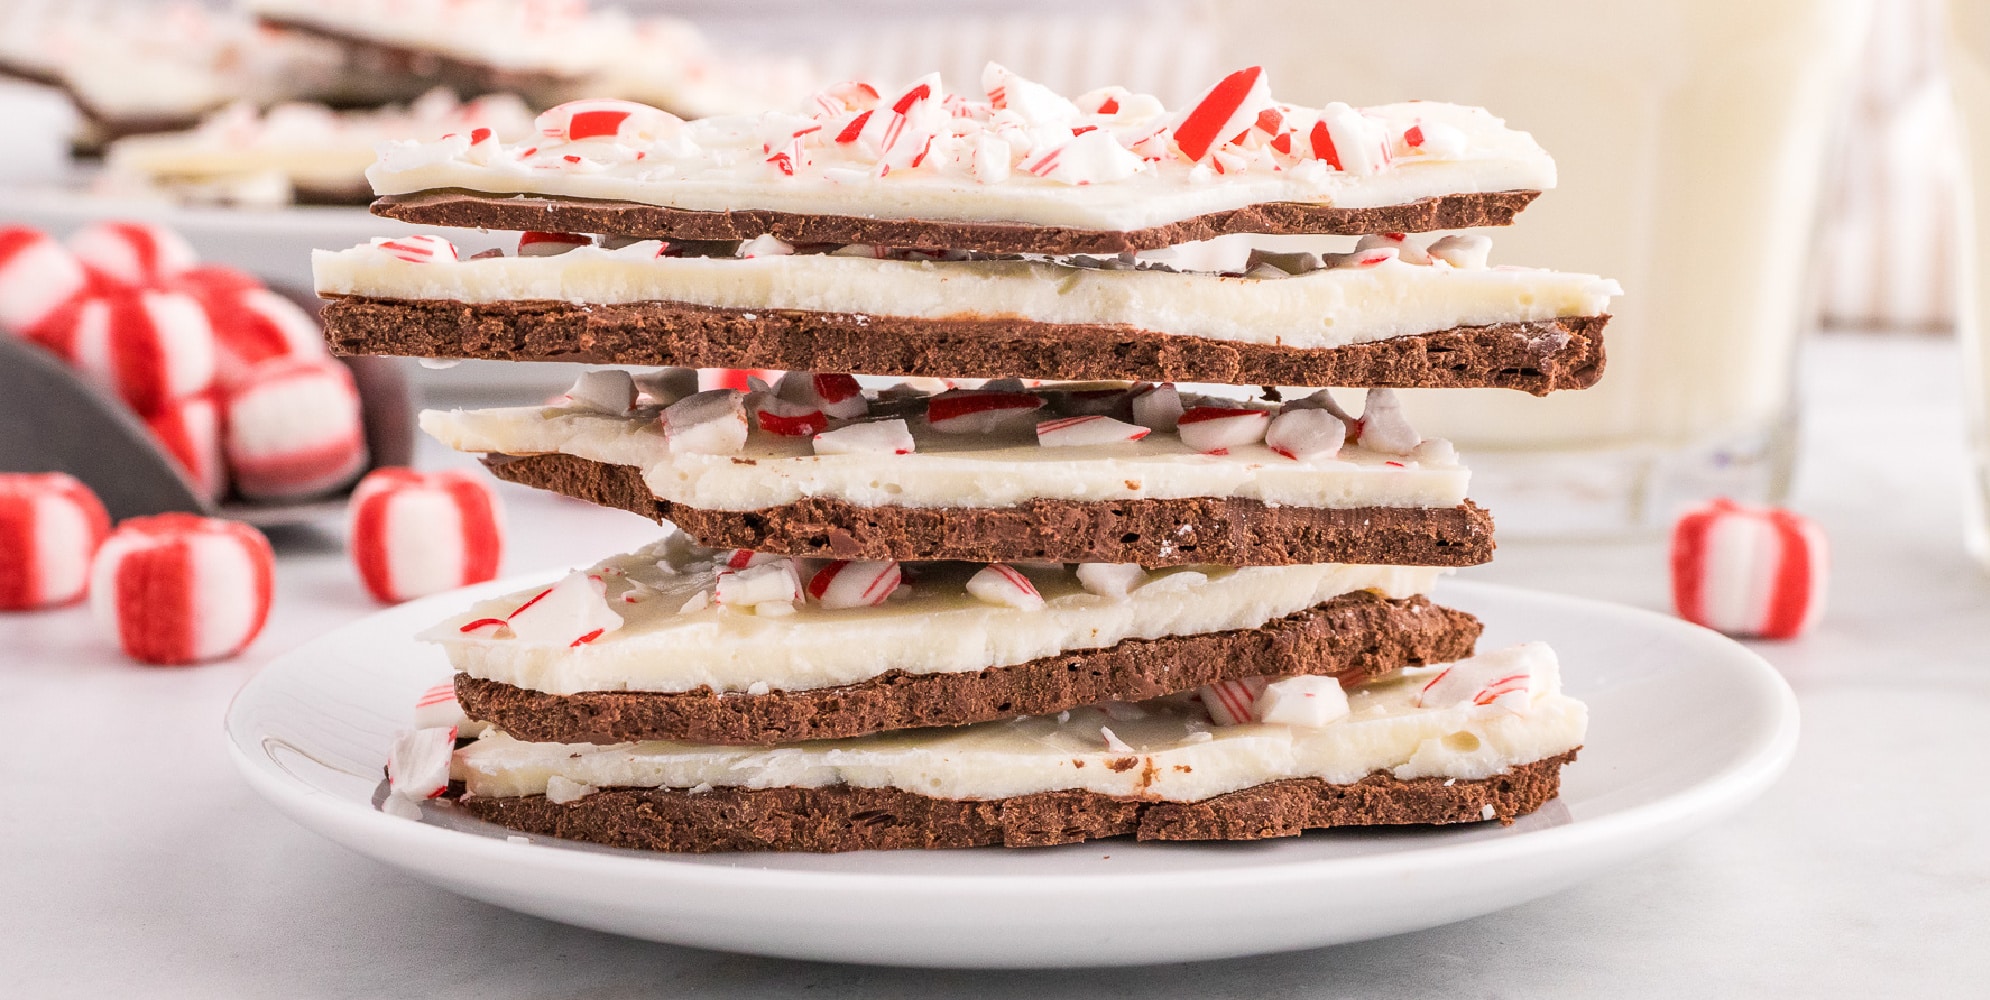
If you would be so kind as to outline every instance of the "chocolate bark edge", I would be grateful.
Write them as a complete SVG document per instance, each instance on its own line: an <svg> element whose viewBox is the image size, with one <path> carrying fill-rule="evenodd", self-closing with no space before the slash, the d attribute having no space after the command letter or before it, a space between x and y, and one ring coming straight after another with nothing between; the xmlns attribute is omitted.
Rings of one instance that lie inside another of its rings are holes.
<svg viewBox="0 0 1990 1000"><path fill-rule="evenodd" d="M1300 835L1303 831L1354 826L1434 825L1496 821L1508 825L1558 796L1561 767L1577 758L1578 748L1482 779L1397 778L1380 771L1352 784L1334 785L1319 779L1286 779L1188 803L1150 801L1083 791L1059 791L984 800L937 799L889 788L719 788L697 793L668 789L606 788L561 805L540 796L507 797L463 796L458 803L471 815L523 833L659 852L803 851L808 852L953 848L979 846L1037 847L1132 835L1140 841L1257 840Z"/></svg>
<svg viewBox="0 0 1990 1000"><path fill-rule="evenodd" d="M780 506L744 511L705 510L653 497L638 467L604 463L558 453L526 456L488 455L484 464L501 479L673 524L703 545L808 557L875 560L953 560L983 562L1135 563L1150 568L1183 565L1295 565L1327 562L1458 567L1489 563L1495 547L1492 516L1469 500L1450 508L1319 508L1270 505L1247 498L1136 499L1103 501L1038 499L998 508L867 507L838 499L811 497Z"/></svg>
<svg viewBox="0 0 1990 1000"><path fill-rule="evenodd" d="M687 240L747 240L767 233L790 243L834 243L1011 253L1064 254L1111 254L1160 249L1228 234L1363 235L1394 232L1424 232L1507 225L1541 192L1532 190L1449 194L1398 205L1350 208L1283 202L1262 203L1137 230L1097 230L1006 222L902 219L757 210L699 211L621 201L545 195L495 194L462 189L438 189L379 197L372 205L373 214L417 225L509 231L549 230L640 238Z"/></svg>
<svg viewBox="0 0 1990 1000"><path fill-rule="evenodd" d="M1415 597L1396 600L1358 591L1255 628L1150 639L1128 639L1105 649L1068 651L1019 664L960 673L912 674L896 670L857 684L797 691L716 694L708 686L682 693L610 691L552 695L458 673L454 682L459 702L470 718L493 723L519 739L535 742L606 744L657 739L732 745L764 745L852 737L901 729L962 725L1027 715L1044 715L1101 702L1149 700L1229 679L1307 675L1334 676L1349 687L1407 666L1450 662L1470 656L1483 626L1474 616Z"/></svg>
<svg viewBox="0 0 1990 1000"><path fill-rule="evenodd" d="M1005 318L921 318L777 309L731 309L662 301L610 305L524 299L490 303L332 296L323 313L327 340L337 353L473 359L582 361L599 364L746 367L919 377L1177 381L1248 385L1378 388L1509 388L1536 394L1592 386L1604 370L1603 315L1461 327L1337 347L1311 349L1158 333L1116 324L1057 324Z"/></svg>

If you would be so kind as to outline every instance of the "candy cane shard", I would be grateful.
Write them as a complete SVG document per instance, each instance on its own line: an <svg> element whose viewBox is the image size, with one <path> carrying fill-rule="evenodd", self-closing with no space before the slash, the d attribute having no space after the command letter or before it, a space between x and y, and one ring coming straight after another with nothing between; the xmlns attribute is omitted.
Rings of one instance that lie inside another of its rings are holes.
<svg viewBox="0 0 1990 1000"><path fill-rule="evenodd" d="M807 596L816 600L823 608L832 610L876 606L887 601L903 582L900 564L892 561L859 561L837 560L826 565L811 577L806 588Z"/></svg>
<svg viewBox="0 0 1990 1000"><path fill-rule="evenodd" d="M518 257L544 257L555 256L580 247L590 246L594 243L591 237L580 234L550 232L528 231L520 234L516 252Z"/></svg>
<svg viewBox="0 0 1990 1000"><path fill-rule="evenodd" d="M1081 415L1039 422L1036 427L1037 444L1044 447L1076 447L1127 443L1143 439L1151 432L1149 428L1131 424L1104 415Z"/></svg>
<svg viewBox="0 0 1990 1000"><path fill-rule="evenodd" d="M1251 67L1231 73L1202 94L1173 127L1173 137L1180 154L1188 160L1198 162L1205 160L1217 144L1250 128L1262 112L1272 108L1273 104L1262 67Z"/></svg>
<svg viewBox="0 0 1990 1000"><path fill-rule="evenodd" d="M388 780L392 794L406 800L419 801L439 797L447 791L450 778L450 765L458 732L454 725L410 730L398 734L391 745L387 768Z"/></svg>
<svg viewBox="0 0 1990 1000"><path fill-rule="evenodd" d="M873 422L854 424L813 435L812 446L814 453L820 455L865 454L912 454L916 448L916 443L904 419L887 419Z"/></svg>
<svg viewBox="0 0 1990 1000"><path fill-rule="evenodd" d="M665 368L634 374L632 378L642 400L646 401L647 405L667 407L699 391L699 371L693 368Z"/></svg>
<svg viewBox="0 0 1990 1000"><path fill-rule="evenodd" d="M1332 677L1301 675L1265 684L1252 707L1254 720L1261 723L1314 729L1321 728L1346 717L1350 711L1347 695L1339 681Z"/></svg>
<svg viewBox="0 0 1990 1000"><path fill-rule="evenodd" d="M671 404L662 412L661 419L672 452L715 455L736 454L745 447L749 431L742 391L734 389L716 389L697 393Z"/></svg>
<svg viewBox="0 0 1990 1000"><path fill-rule="evenodd" d="M1222 726L1249 724L1254 720L1255 704L1267 685L1263 677L1248 677L1201 686L1198 690L1198 697L1215 723Z"/></svg>
<svg viewBox="0 0 1990 1000"><path fill-rule="evenodd" d="M769 562L721 572L716 580L715 599L720 606L761 615L792 613L804 594L793 560L777 559Z"/></svg>
<svg viewBox="0 0 1990 1000"><path fill-rule="evenodd" d="M635 380L629 373L618 369L600 369L582 373L564 395L569 406L583 411L620 416L631 412L637 407L638 389Z"/></svg>
<svg viewBox="0 0 1990 1000"><path fill-rule="evenodd" d="M1033 394L1009 391L971 390L951 390L933 397L928 401L926 419L932 430L947 434L984 434L1030 422L1032 414L1043 407L1043 400Z"/></svg>
<svg viewBox="0 0 1990 1000"><path fill-rule="evenodd" d="M416 234L407 236L391 238L376 238L371 243L372 247L397 259L411 263L426 263L438 261L455 261L459 259L458 249L444 237L428 234Z"/></svg>
<svg viewBox="0 0 1990 1000"><path fill-rule="evenodd" d="M1221 454L1232 448L1256 443L1262 440L1270 423L1271 414L1265 410L1211 405L1199 405L1185 410L1177 420L1177 431L1184 444L1197 451L1213 454Z"/></svg>
<svg viewBox="0 0 1990 1000"><path fill-rule="evenodd" d="M1388 454L1409 455L1423 440L1408 422L1402 411L1400 401L1392 389L1369 389L1366 394L1362 415L1359 422L1359 443L1364 448Z"/></svg>
<svg viewBox="0 0 1990 1000"><path fill-rule="evenodd" d="M1515 713L1528 712L1534 698L1555 686L1559 666L1552 649L1544 642L1527 642L1452 663L1430 678L1418 692L1417 703L1420 707L1441 708L1463 705L1494 708Z"/></svg>
<svg viewBox="0 0 1990 1000"><path fill-rule="evenodd" d="M1290 459L1305 461L1336 456L1343 445L1347 428L1342 421L1323 408L1288 408L1272 418L1265 432L1264 442L1271 450Z"/></svg>
<svg viewBox="0 0 1990 1000"><path fill-rule="evenodd" d="M970 595L985 603L1022 610L1038 610L1044 606L1044 599L1028 578L1010 566L999 564L991 564L976 572L968 581L965 588Z"/></svg>
<svg viewBox="0 0 1990 1000"><path fill-rule="evenodd" d="M856 379L846 373L818 373L802 371L791 371L781 375L774 392L778 398L819 410L827 417L840 420L856 419L868 414L869 406Z"/></svg>
<svg viewBox="0 0 1990 1000"><path fill-rule="evenodd" d="M1147 578L1146 570L1135 564L1084 563L1077 566L1075 572L1076 579L1087 592L1114 600L1123 600Z"/></svg>
<svg viewBox="0 0 1990 1000"><path fill-rule="evenodd" d="M508 625L517 641L529 644L574 648L590 643L621 628L625 620L603 599L603 586L584 573L574 572L527 601L508 616Z"/></svg>

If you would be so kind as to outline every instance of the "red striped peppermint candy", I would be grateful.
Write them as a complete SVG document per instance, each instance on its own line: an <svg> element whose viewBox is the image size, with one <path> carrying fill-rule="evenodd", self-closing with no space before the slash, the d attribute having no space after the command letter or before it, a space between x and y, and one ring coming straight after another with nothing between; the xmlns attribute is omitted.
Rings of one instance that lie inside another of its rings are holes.
<svg viewBox="0 0 1990 1000"><path fill-rule="evenodd" d="M1265 684L1254 704L1252 718L1257 722L1301 728L1321 728L1348 716L1350 709L1348 699L1338 680L1330 676L1298 675Z"/></svg>
<svg viewBox="0 0 1990 1000"><path fill-rule="evenodd" d="M419 729L455 728L460 736L476 737L490 727L490 723L470 719L459 704L453 681L447 681L427 688L417 697L412 714L413 723Z"/></svg>
<svg viewBox="0 0 1990 1000"><path fill-rule="evenodd" d="M213 330L199 302L182 292L113 288L75 299L30 333L30 337L62 358L88 380L116 394L142 416L156 415L173 401L206 391L215 377L215 343Z"/></svg>
<svg viewBox="0 0 1990 1000"><path fill-rule="evenodd" d="M1546 686L1555 667L1554 655L1545 643L1531 641L1451 663L1425 683L1417 695L1417 706L1427 708L1445 708L1462 705L1496 706L1515 712L1525 711L1534 695Z"/></svg>
<svg viewBox="0 0 1990 1000"><path fill-rule="evenodd" d="M46 321L67 302L84 291L89 282L83 267L69 250L43 232L23 227L0 227L0 332L24 333Z"/></svg>
<svg viewBox="0 0 1990 1000"><path fill-rule="evenodd" d="M1683 514L1673 528L1671 559L1674 602L1679 617L1730 635L1775 639L1795 638L1811 627L1822 613L1828 569L1828 550L1824 532L1815 522L1787 510L1747 506L1721 498Z"/></svg>
<svg viewBox="0 0 1990 1000"><path fill-rule="evenodd" d="M1266 411L1239 407L1197 406L1185 410L1177 420L1177 432L1184 444L1197 451L1209 454L1224 454L1231 448L1258 443L1263 439L1272 416Z"/></svg>
<svg viewBox="0 0 1990 1000"><path fill-rule="evenodd" d="M1365 395L1362 415L1358 424L1358 442L1361 448L1386 454L1409 455L1422 441L1420 435L1409 423L1402 410L1399 399L1391 389L1369 389Z"/></svg>
<svg viewBox="0 0 1990 1000"><path fill-rule="evenodd" d="M198 258L190 244L176 232L161 226L139 222L104 222L87 227L71 235L67 244L78 260L93 271L115 281L131 286L156 286L195 266Z"/></svg>
<svg viewBox="0 0 1990 1000"><path fill-rule="evenodd" d="M854 424L814 435L811 442L814 453L820 455L865 454L909 454L914 452L916 444L904 419L892 419Z"/></svg>
<svg viewBox="0 0 1990 1000"><path fill-rule="evenodd" d="M216 375L223 384L233 382L258 363L281 357L328 357L317 318L283 296L266 288L256 278L230 268L203 266L181 275L172 286L193 296L202 306L214 334Z"/></svg>
<svg viewBox="0 0 1990 1000"><path fill-rule="evenodd" d="M517 257L546 257L559 255L573 249L592 245L591 237L579 234L530 231L521 233L516 250Z"/></svg>
<svg viewBox="0 0 1990 1000"><path fill-rule="evenodd" d="M214 393L209 392L175 401L156 414L146 419L146 424L159 444L181 469L200 496L210 501L218 500L228 492L229 480L223 452L220 404Z"/></svg>
<svg viewBox="0 0 1990 1000"><path fill-rule="evenodd" d="M838 560L828 564L814 574L806 586L806 594L820 603L823 608L832 610L876 606L884 603L902 582L902 572L898 563L890 561L856 561Z"/></svg>
<svg viewBox="0 0 1990 1000"><path fill-rule="evenodd" d="M1255 705L1268 684L1262 676L1222 681L1198 688L1198 696L1214 721L1219 725L1235 725L1248 724L1254 720Z"/></svg>
<svg viewBox="0 0 1990 1000"><path fill-rule="evenodd" d="M829 418L822 410L804 403L793 402L775 397L762 395L755 404L753 412L756 425L764 432L783 437L812 437L828 429Z"/></svg>
<svg viewBox="0 0 1990 1000"><path fill-rule="evenodd" d="M744 392L732 389L716 389L700 392L673 403L663 411L660 418L671 453L718 455L735 454L743 450L748 439L748 418L743 402Z"/></svg>
<svg viewBox="0 0 1990 1000"><path fill-rule="evenodd" d="M934 431L947 434L984 434L1033 422L1031 416L1045 404L1037 395L1022 392L975 390L951 390L932 397L927 404L927 421Z"/></svg>
<svg viewBox="0 0 1990 1000"><path fill-rule="evenodd" d="M237 655L258 635L266 619L271 599L274 560L269 544L257 530L237 522L171 513L127 520L113 532L97 552L91 571L91 605L99 622L115 631L125 654L140 662L163 665L186 664Z"/></svg>
<svg viewBox="0 0 1990 1000"><path fill-rule="evenodd" d="M350 552L366 590L382 603L395 603L494 579L503 550L503 530L497 498L481 477L458 471L425 473L399 467L375 469L354 488L350 505Z"/></svg>
<svg viewBox="0 0 1990 1000"><path fill-rule="evenodd" d="M1275 109L1262 67L1249 67L1230 74L1209 89L1183 114L1173 129L1175 142L1182 155L1190 161L1201 162L1218 146L1252 127L1263 111Z"/></svg>
<svg viewBox="0 0 1990 1000"><path fill-rule="evenodd" d="M1150 429L1102 415L1081 415L1039 422L1036 426L1037 443L1043 447L1063 447L1118 444L1141 440L1151 433Z"/></svg>
<svg viewBox="0 0 1990 1000"><path fill-rule="evenodd" d="M1077 105L1044 85L1023 77L994 62L985 64L981 80L985 92L993 109L1013 112L1027 125L1057 125L1077 118L1080 113Z"/></svg>
<svg viewBox="0 0 1990 1000"><path fill-rule="evenodd" d="M429 234L416 234L407 236L372 240L372 246L401 260L412 263L453 262L459 260L459 253L453 243L443 237Z"/></svg>
<svg viewBox="0 0 1990 1000"><path fill-rule="evenodd" d="M1146 168L1141 158L1120 144L1109 131L1095 129L1075 136L1059 145L1023 161L1018 168L1034 176L1073 185L1118 181L1131 176Z"/></svg>
<svg viewBox="0 0 1990 1000"><path fill-rule="evenodd" d="M1371 175L1381 172L1390 162L1389 141L1386 131L1380 125L1344 103L1332 102L1321 109L1320 116L1309 132L1309 144L1314 157L1337 169L1358 175Z"/></svg>
<svg viewBox="0 0 1990 1000"><path fill-rule="evenodd" d="M781 376L776 386L776 396L784 400L805 405L819 410L832 419L856 419L868 414L869 406L856 379L852 375L841 373L815 373L803 371L791 371Z"/></svg>
<svg viewBox="0 0 1990 1000"><path fill-rule="evenodd" d="M419 801L441 796L447 791L450 778L450 766L458 733L458 728L452 725L425 728L399 733L391 745L387 771L390 789L393 794L404 799Z"/></svg>
<svg viewBox="0 0 1990 1000"><path fill-rule="evenodd" d="M1346 434L1346 424L1325 409L1309 408L1287 408L1272 419L1265 432L1265 443L1270 449L1284 457L1300 461L1335 457L1343 445Z"/></svg>
<svg viewBox="0 0 1990 1000"><path fill-rule="evenodd" d="M744 392L757 388L752 382L757 381L770 385L779 380L783 373L779 370L749 369L720 369L698 369L698 389L707 391L717 389L732 389Z"/></svg>
<svg viewBox="0 0 1990 1000"><path fill-rule="evenodd" d="M631 144L645 144L674 135L683 123L677 116L648 105L617 99L582 99L555 106L537 116L534 123L543 137L560 141L579 141L591 139L608 139Z"/></svg>
<svg viewBox="0 0 1990 1000"><path fill-rule="evenodd" d="M1028 578L1012 567L1001 564L989 564L973 575L966 584L966 589L970 595L985 603L1024 610L1039 610L1045 603L1039 592Z"/></svg>
<svg viewBox="0 0 1990 1000"><path fill-rule="evenodd" d="M224 449L237 491L251 499L294 499L327 493L346 485L363 470L367 457L358 393L348 370L333 360L282 358L253 367L240 381L224 390Z"/></svg>
<svg viewBox="0 0 1990 1000"><path fill-rule="evenodd" d="M89 582L91 558L110 530L108 514L93 492L81 482L64 473L0 473L0 610L17 611L65 605L83 598Z"/></svg>
<svg viewBox="0 0 1990 1000"><path fill-rule="evenodd" d="M605 582L576 570L555 584L540 591L510 612L504 620L486 619L463 627L465 633L476 631L483 625L492 624L508 628L516 640L531 644L575 648L589 644L622 627L623 619L605 602Z"/></svg>
<svg viewBox="0 0 1990 1000"><path fill-rule="evenodd" d="M1163 383L1135 393L1131 401L1131 413L1135 423L1153 430L1176 431L1179 419L1184 411L1178 390L1173 383Z"/></svg>

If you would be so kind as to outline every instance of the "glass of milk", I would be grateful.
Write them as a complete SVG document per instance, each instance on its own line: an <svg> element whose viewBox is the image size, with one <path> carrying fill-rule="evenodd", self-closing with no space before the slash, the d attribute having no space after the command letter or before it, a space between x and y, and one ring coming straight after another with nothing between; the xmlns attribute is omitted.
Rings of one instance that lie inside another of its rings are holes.
<svg viewBox="0 0 1990 1000"><path fill-rule="evenodd" d="M1970 183L1964 186L1965 222L1972 231L1961 247L1962 299L1958 322L1964 362L1968 442L1973 456L1970 468L1968 538L1970 551L1990 568L1990 5L1977 0L1949 0L1948 73L1965 134Z"/></svg>
<svg viewBox="0 0 1990 1000"><path fill-rule="evenodd" d="M1230 30L1229 61L1263 62L1280 97L1303 104L1340 99L1356 105L1419 98L1483 105L1537 138L1559 163L1560 186L1532 204L1513 227L1493 230L1493 263L1549 267L1616 277L1626 289L1605 332L1607 368L1597 387L1536 398L1504 389L1411 392L1409 404L1419 431L1455 440L1474 467L1473 495L1497 513L1501 537L1594 536L1665 527L1683 503L1718 494L1773 502L1787 490L1794 439L1793 375L1799 335L1813 322L1811 284L1821 183L1871 9L1868 0L1676 0L1642 3L1583 0L1427 0L1413 4L1326 4L1291 0L1251 6L1255 23Z"/></svg>

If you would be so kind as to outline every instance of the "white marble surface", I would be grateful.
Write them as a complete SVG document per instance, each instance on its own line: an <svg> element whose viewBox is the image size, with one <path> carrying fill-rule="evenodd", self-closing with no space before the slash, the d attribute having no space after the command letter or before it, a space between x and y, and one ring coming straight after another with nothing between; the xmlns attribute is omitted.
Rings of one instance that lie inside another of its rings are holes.
<svg viewBox="0 0 1990 1000"><path fill-rule="evenodd" d="M1107 972L966 973L884 970L745 958L630 941L541 921L455 897L341 850L283 819L238 781L224 752L219 717L236 686L272 654L371 609L332 539L284 538L276 607L267 635L242 661L180 670L141 669L118 660L82 611L0 617L0 727L17 749L0 757L0 995L27 997L679 997L1053 997L1217 996L1786 997L1990 995L1990 798L1978 792L1990 739L1990 582L1963 555L1960 537L1961 445L1953 350L1940 342L1824 340L1810 356L1811 417L1797 505L1823 520L1837 551L1831 611L1813 636L1761 649L1793 682L1806 711L1804 743L1786 780L1745 814L1646 861L1543 901L1455 926L1364 944L1242 961ZM1602 546L1509 545L1474 577L1665 607L1664 548L1655 540ZM635 517L510 491L512 526L557 517L559 537L516 530L506 570L527 571L587 560L650 536Z"/></svg>

